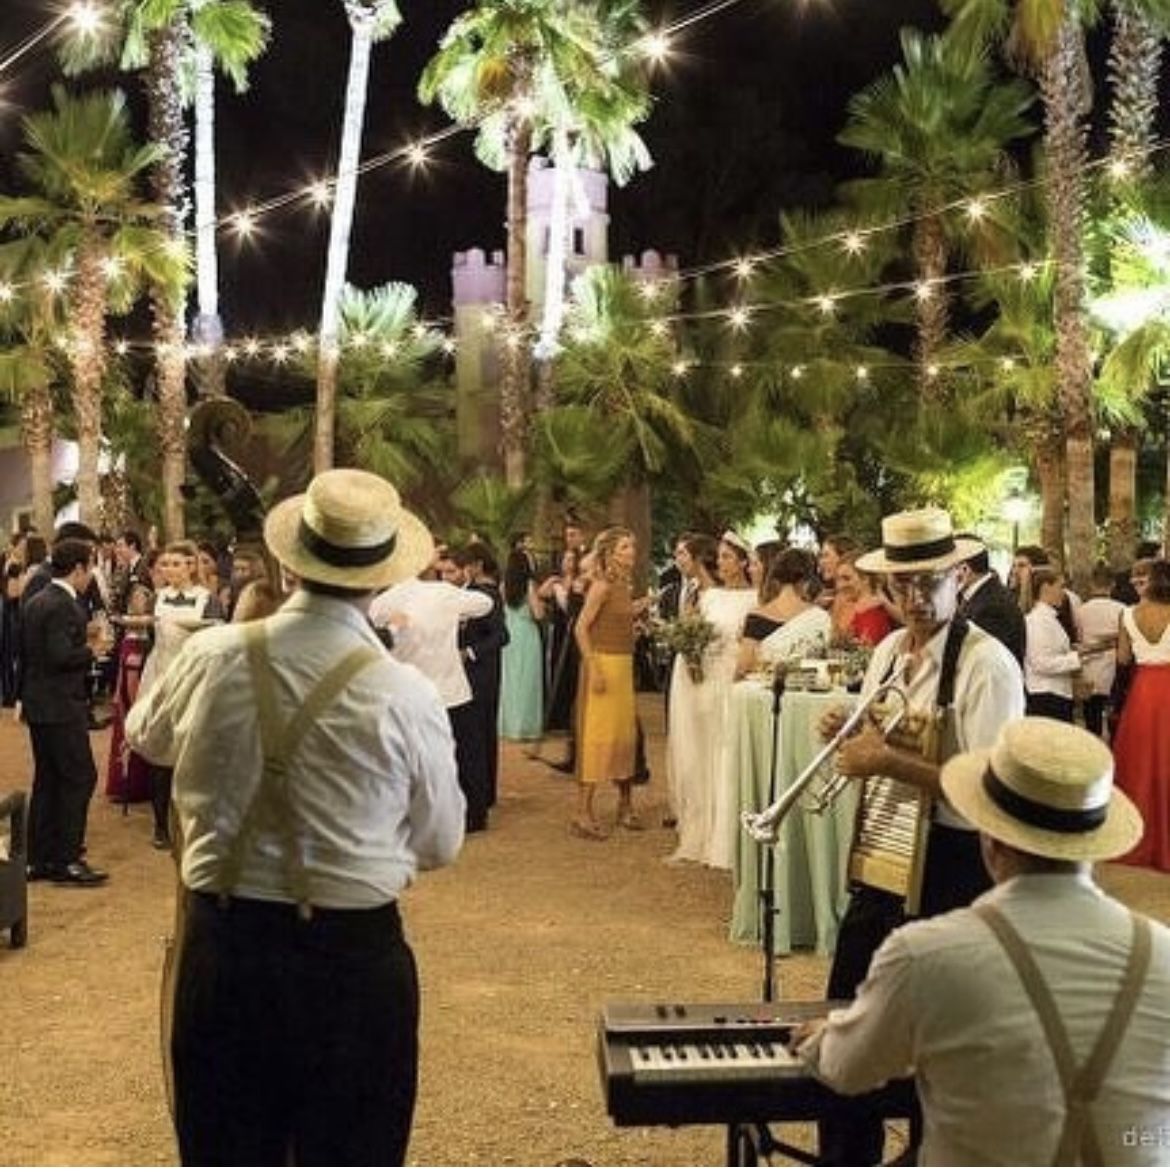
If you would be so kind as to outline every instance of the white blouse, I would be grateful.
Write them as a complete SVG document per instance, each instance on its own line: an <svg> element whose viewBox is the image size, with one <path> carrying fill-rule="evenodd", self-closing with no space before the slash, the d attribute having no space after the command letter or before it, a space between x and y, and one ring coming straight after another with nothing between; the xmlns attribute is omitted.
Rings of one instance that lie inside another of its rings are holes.
<svg viewBox="0 0 1170 1172"><path fill-rule="evenodd" d="M1081 669L1081 661L1079 654L1071 650L1071 644L1067 633L1060 623L1055 609L1046 603L1036 602L1025 618L1026 625L1025 686L1029 694L1045 693L1073 699L1073 674Z"/></svg>

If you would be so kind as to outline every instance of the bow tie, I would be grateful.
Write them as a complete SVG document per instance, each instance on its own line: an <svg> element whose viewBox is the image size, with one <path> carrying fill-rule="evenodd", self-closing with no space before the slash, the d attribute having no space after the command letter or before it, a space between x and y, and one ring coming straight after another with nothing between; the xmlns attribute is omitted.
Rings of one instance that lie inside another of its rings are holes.
<svg viewBox="0 0 1170 1172"><path fill-rule="evenodd" d="M194 596L189 597L180 592L176 595L170 596L166 599L167 605L178 606L196 606L197 600Z"/></svg>

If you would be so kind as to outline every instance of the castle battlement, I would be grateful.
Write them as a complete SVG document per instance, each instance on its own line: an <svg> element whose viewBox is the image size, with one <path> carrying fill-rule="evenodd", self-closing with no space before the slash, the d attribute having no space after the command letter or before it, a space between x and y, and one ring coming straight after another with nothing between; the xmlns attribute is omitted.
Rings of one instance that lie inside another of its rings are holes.
<svg viewBox="0 0 1170 1172"><path fill-rule="evenodd" d="M493 250L489 258L483 249L473 248L465 251L453 253L452 268L453 304L455 308L465 305L479 305L505 301L506 279L506 265L504 250Z"/></svg>
<svg viewBox="0 0 1170 1172"><path fill-rule="evenodd" d="M531 156L528 173L528 205L530 215L547 218L551 210L555 173L555 169L550 160L543 156ZM583 167L576 167L575 180L582 188L592 214L601 215L607 212L609 180L605 173ZM570 201L570 216L574 218L572 201Z"/></svg>
<svg viewBox="0 0 1170 1172"><path fill-rule="evenodd" d="M664 255L653 249L646 249L636 258L629 254L622 256L621 267L623 274L631 279L647 283L659 281L676 279L679 271L678 255L670 254Z"/></svg>

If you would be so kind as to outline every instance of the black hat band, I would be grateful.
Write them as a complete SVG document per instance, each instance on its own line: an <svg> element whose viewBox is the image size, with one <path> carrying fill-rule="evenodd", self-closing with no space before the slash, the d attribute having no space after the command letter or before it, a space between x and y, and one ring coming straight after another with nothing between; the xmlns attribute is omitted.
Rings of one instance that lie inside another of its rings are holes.
<svg viewBox="0 0 1170 1172"><path fill-rule="evenodd" d="M1071 834L1084 833L1097 829L1105 823L1108 811L1108 803L1093 808L1073 810L1062 810L1033 801L1008 788L988 765L983 776L983 784L986 794L999 809L1018 821L1038 829Z"/></svg>
<svg viewBox="0 0 1170 1172"><path fill-rule="evenodd" d="M372 546L351 547L338 545L329 541L313 530L302 517L299 524L298 537L300 544L317 559L329 565L340 568L366 567L376 565L390 555L396 547L397 535L393 534L387 540Z"/></svg>
<svg viewBox="0 0 1170 1172"><path fill-rule="evenodd" d="M956 547L953 535L932 541L902 546L883 546L885 555L890 562L907 563L933 559L953 552Z"/></svg>

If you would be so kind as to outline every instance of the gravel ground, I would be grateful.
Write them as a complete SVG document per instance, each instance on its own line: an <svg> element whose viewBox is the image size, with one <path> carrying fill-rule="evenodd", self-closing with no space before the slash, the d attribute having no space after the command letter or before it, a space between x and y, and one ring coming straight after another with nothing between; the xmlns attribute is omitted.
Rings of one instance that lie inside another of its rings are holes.
<svg viewBox="0 0 1170 1172"><path fill-rule="evenodd" d="M470 839L455 867L425 876L403 901L408 933L418 957L423 987L422 1075L410 1159L421 1165L717 1165L723 1161L723 1133L716 1128L614 1129L605 1113L596 1060L596 1021L606 1000L756 1000L760 984L759 954L727 943L730 877L703 868L665 866L674 836L658 826L663 796L661 701L643 696L654 781L643 795L652 830L617 832L603 844L571 838L566 829L573 796L572 782L510 745L504 748L500 801L490 833ZM88 892L42 884L32 886L29 946L21 952L0 947L0 985L7 1008L0 1045L0 1163L11 1165L170 1165L177 1159L159 1079L157 993L162 941L173 913L174 877L167 856L149 849L150 815L144 806L125 815L98 796L90 814L91 859L113 875L106 888ZM1170 876L1106 867L1104 881L1124 898L1166 919L1170 916ZM0 726L0 787L26 786L29 770L26 736L6 715ZM825 961L800 955L780 965L780 996L815 999L824 983ZM106 734L97 734L94 751L104 758Z"/></svg>

